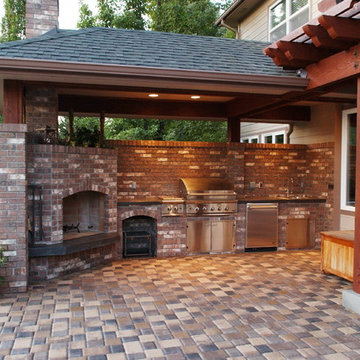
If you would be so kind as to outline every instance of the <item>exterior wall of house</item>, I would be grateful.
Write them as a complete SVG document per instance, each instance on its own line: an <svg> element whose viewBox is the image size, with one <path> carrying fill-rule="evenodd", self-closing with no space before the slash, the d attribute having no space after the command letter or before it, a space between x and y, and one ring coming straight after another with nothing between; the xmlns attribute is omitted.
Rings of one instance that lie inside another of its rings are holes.
<svg viewBox="0 0 360 360"><path fill-rule="evenodd" d="M261 135L264 134L281 131L285 131L285 135L287 133L289 126L286 124L261 123L260 123L242 122L241 125L241 138L245 138L257 136L260 143L261 141Z"/></svg>
<svg viewBox="0 0 360 360"><path fill-rule="evenodd" d="M335 142L335 126L337 117L337 113L342 110L340 110L337 104L326 103L317 105L311 107L311 122L297 122L294 126L294 130L292 134L290 139L292 144L310 144L326 142Z"/></svg>
<svg viewBox="0 0 360 360"><path fill-rule="evenodd" d="M265 41L269 41L268 32L269 32L268 15L269 7L277 1L271 0L266 0L257 8L245 19L238 25L240 35L240 39L248 40ZM318 3L322 0L310 0L310 19L320 15L320 13L318 10Z"/></svg>
<svg viewBox="0 0 360 360"><path fill-rule="evenodd" d="M0 124L0 246L3 251L3 255L7 257L4 267L0 267L0 275L5 278L4 283L0 287L0 293L23 292L27 290L28 272L27 229L27 216L26 203L27 199L26 180L26 146L25 141L26 125L20 124Z"/></svg>

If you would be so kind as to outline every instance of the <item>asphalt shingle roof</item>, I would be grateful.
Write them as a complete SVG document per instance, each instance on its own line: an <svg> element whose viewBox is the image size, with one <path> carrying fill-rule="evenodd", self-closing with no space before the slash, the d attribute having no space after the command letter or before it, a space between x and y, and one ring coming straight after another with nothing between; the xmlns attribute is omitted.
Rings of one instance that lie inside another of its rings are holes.
<svg viewBox="0 0 360 360"><path fill-rule="evenodd" d="M37 38L23 40L5 43L0 45L0 57L23 59L28 59L78 62L96 64L111 64L133 66L210 71L229 73L286 76L295 76L294 72L284 70L274 65L273 61L262 53L262 49L269 44L255 41L249 41L212 37L188 35L160 32L119 29L93 27L88 29L51 31Z"/></svg>

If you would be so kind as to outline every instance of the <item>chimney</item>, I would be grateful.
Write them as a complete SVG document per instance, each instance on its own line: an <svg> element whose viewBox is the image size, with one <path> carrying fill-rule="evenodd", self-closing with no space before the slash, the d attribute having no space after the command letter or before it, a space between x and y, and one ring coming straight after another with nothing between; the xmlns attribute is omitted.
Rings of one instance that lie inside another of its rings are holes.
<svg viewBox="0 0 360 360"><path fill-rule="evenodd" d="M59 5L59 0L26 0L26 38L31 38L39 36L53 29L58 27Z"/></svg>

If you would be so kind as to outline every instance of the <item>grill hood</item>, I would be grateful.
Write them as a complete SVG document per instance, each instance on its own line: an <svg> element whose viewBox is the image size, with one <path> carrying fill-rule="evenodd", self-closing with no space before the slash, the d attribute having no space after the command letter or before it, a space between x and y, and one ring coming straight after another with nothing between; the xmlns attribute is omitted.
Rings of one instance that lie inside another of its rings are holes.
<svg viewBox="0 0 360 360"><path fill-rule="evenodd" d="M214 200L216 199L231 200L236 198L236 193L235 193L233 184L228 180L224 178L181 178L180 181L180 188L181 196L189 200L193 199Z"/></svg>

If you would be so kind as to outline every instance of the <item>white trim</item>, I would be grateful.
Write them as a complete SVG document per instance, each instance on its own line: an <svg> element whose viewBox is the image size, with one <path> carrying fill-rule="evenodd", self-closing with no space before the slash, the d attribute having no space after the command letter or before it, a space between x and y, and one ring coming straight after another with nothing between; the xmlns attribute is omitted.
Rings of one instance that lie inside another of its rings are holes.
<svg viewBox="0 0 360 360"><path fill-rule="evenodd" d="M357 114L357 108L352 108L342 112L342 123L341 146L341 194L340 209L343 210L355 212L355 206L351 206L346 204L347 190L347 160L348 138L348 128L349 114Z"/></svg>

